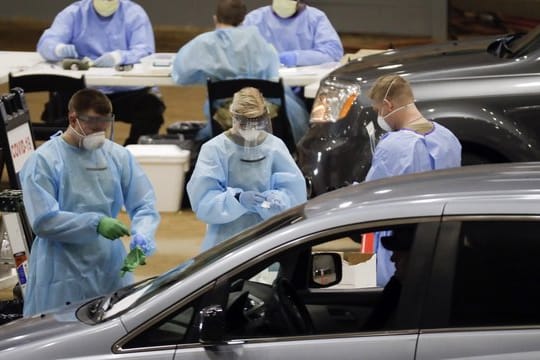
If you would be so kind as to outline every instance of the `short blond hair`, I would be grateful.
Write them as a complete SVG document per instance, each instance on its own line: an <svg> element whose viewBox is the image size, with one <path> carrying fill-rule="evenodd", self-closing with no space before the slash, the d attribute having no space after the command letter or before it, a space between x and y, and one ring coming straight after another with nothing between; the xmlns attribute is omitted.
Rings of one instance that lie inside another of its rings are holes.
<svg viewBox="0 0 540 360"><path fill-rule="evenodd" d="M233 115L241 116L247 118L256 118L267 114L267 109L264 97L258 89L253 87L247 87L242 89L234 94L233 101L230 107L230 110Z"/></svg>
<svg viewBox="0 0 540 360"><path fill-rule="evenodd" d="M381 102L384 100L385 94L387 99L405 103L409 103L414 101L414 96L409 82L401 76L394 74L390 74L388 75L384 75L378 78L374 83L368 93L368 97L373 101L377 102Z"/></svg>

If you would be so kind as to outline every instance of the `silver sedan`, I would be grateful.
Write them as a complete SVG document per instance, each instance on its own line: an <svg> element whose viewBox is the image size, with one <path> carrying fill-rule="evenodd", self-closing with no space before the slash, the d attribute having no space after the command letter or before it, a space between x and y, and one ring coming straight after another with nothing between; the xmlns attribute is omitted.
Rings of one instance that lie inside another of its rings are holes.
<svg viewBox="0 0 540 360"><path fill-rule="evenodd" d="M106 296L67 306L53 312L15 321L0 327L0 354L7 359L322 359L384 359L497 358L528 359L540 357L540 197L540 163L520 163L476 166L399 177L355 185L325 194L242 233L158 277L149 279ZM386 286L377 286L377 262L371 246L382 246L391 251L396 270Z"/></svg>

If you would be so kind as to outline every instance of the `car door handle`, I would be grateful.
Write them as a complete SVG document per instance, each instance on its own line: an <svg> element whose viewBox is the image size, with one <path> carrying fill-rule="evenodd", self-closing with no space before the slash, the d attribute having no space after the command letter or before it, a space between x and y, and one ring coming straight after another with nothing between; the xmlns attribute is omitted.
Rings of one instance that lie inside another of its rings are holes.
<svg viewBox="0 0 540 360"><path fill-rule="evenodd" d="M328 311L329 315L335 319L339 321L356 321L357 319L356 315L352 312L348 310L335 308L329 308Z"/></svg>

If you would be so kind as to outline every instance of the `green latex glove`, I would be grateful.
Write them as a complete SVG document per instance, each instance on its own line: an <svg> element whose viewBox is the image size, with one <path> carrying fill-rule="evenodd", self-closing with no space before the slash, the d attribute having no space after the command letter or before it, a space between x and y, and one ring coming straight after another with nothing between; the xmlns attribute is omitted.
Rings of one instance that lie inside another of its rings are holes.
<svg viewBox="0 0 540 360"><path fill-rule="evenodd" d="M122 236L130 235L130 231L122 222L114 218L108 217L103 217L100 221L97 228L97 232L103 236L111 240L114 240Z"/></svg>
<svg viewBox="0 0 540 360"><path fill-rule="evenodd" d="M132 250L128 254L125 259L123 265L121 269L121 276L124 276L128 272L133 272L135 268L140 265L144 265L146 264L145 260L146 258L141 248L137 246Z"/></svg>

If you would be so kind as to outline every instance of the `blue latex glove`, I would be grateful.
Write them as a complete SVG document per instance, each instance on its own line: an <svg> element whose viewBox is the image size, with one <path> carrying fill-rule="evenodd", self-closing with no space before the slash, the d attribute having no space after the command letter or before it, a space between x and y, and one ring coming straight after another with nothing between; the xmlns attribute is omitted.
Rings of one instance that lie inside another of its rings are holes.
<svg viewBox="0 0 540 360"><path fill-rule="evenodd" d="M274 192L270 191L266 197L266 201L271 205L269 206L278 210L282 211L286 209L286 204L284 204L279 193L278 192Z"/></svg>
<svg viewBox="0 0 540 360"><path fill-rule="evenodd" d="M287 67L295 67L297 63L296 53L292 51L288 51L280 53L279 57L280 59L280 63Z"/></svg>
<svg viewBox="0 0 540 360"><path fill-rule="evenodd" d="M137 233L132 238L130 244L130 250L134 250L138 246L143 252L145 256L149 256L153 254L156 250L155 243L147 239L144 235Z"/></svg>
<svg viewBox="0 0 540 360"><path fill-rule="evenodd" d="M75 59L79 57L77 52L75 46L71 44L58 44L56 48L55 49L55 55L62 59L67 58L73 58Z"/></svg>
<svg viewBox="0 0 540 360"><path fill-rule="evenodd" d="M240 203L243 206L247 209L253 212L256 212L258 206L265 200L264 196L260 193L255 191L245 191L241 193L240 194L238 199Z"/></svg>
<svg viewBox="0 0 540 360"><path fill-rule="evenodd" d="M118 64L119 60L120 60L114 52L108 52L99 57L95 60L94 59L93 65L96 67L113 67Z"/></svg>

